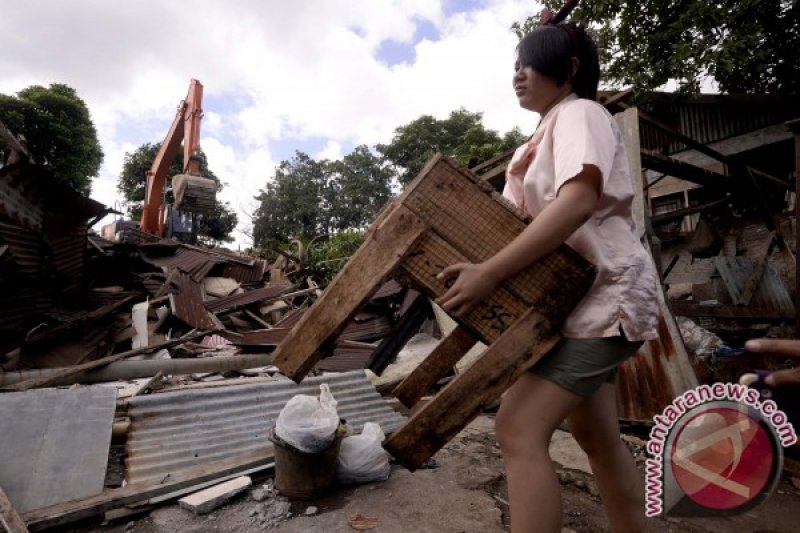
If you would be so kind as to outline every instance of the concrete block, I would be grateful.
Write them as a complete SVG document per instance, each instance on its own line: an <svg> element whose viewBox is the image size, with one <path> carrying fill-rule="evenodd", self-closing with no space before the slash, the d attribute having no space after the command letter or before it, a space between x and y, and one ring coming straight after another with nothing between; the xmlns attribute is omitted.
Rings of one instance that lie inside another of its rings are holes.
<svg viewBox="0 0 800 533"><path fill-rule="evenodd" d="M179 505L183 508L191 511L196 514L204 514L209 512L224 504L235 495L247 489L252 485L252 479L248 476L242 476L208 488L192 494L179 500Z"/></svg>

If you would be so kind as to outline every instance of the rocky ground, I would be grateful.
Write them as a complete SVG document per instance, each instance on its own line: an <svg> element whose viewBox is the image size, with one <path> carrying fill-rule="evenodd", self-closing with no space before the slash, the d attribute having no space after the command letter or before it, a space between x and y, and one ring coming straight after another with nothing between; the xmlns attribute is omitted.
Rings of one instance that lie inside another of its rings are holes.
<svg viewBox="0 0 800 533"><path fill-rule="evenodd" d="M377 533L487 533L508 531L507 493L500 452L495 442L492 416L480 416L436 455L430 467L412 473L399 466L394 466L390 478L384 482L358 486L336 487L325 497L309 502L288 502L270 490L273 479L267 475L254 478L254 489L240 495L226 505L207 515L197 516L175 504L165 504L136 516L123 517L106 524L71 529L75 533L187 533L268 531L276 533L326 533L368 530ZM800 491L787 480L783 480L774 494L764 503L746 514L734 517L707 519L650 519L648 531L703 533L796 532L800 523ZM563 497L563 525L566 531L585 532L605 532L607 528L603 512L585 456L568 433L558 431L551 448L551 455L557 464ZM644 459L640 446L629 444L641 465Z"/></svg>

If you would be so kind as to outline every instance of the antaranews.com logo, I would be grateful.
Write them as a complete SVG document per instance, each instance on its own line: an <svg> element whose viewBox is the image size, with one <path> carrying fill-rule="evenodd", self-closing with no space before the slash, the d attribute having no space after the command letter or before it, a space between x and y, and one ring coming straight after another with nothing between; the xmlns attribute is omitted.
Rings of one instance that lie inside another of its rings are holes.
<svg viewBox="0 0 800 533"><path fill-rule="evenodd" d="M736 383L716 383L712 385L702 385L679 396L659 415L654 416L655 426L651 429L647 449L651 457L646 460L646 515L650 517L662 514L673 516L727 516L747 511L764 501L778 483L783 463L783 448L797 443L797 435L786 414L771 400L761 401L758 390Z"/></svg>

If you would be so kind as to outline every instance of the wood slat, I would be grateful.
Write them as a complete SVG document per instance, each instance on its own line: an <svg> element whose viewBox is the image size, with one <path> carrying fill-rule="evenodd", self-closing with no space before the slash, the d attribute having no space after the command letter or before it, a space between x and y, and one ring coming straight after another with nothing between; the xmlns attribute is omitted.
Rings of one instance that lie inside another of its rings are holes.
<svg viewBox="0 0 800 533"><path fill-rule="evenodd" d="M1 486L0 489L0 525L2 525L7 533L27 533L28 531L24 521L14 508Z"/></svg>
<svg viewBox="0 0 800 533"><path fill-rule="evenodd" d="M530 309L498 338L475 363L458 376L436 395L434 399L419 410L397 431L384 443L384 447L407 468L414 470L422 465L481 412L483 408L496 400L524 372L532 366L560 339L552 323L534 309Z"/></svg>
<svg viewBox="0 0 800 533"><path fill-rule="evenodd" d="M438 380L443 378L468 351L474 346L477 341L476 337L465 327L459 325L437 345L433 351L393 390L392 395L399 399L405 406L410 408L418 402L422 397Z"/></svg>

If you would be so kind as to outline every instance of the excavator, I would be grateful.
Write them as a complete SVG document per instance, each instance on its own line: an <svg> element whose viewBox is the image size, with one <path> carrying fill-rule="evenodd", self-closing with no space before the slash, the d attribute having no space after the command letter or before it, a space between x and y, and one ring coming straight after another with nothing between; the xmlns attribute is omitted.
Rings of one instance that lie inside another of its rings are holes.
<svg viewBox="0 0 800 533"><path fill-rule="evenodd" d="M200 176L200 167L201 157L199 143L200 127L202 115L202 106L203 85L198 81L192 78L186 98L178 106L175 118L147 174L146 193L140 225L141 231L160 237L170 237L179 233L188 233L196 237L197 214L208 214L214 209L217 185L213 180ZM175 199L174 206L167 206L164 198L167 173L183 141L184 159L183 172L171 178L173 194ZM190 219L188 232L176 228L188 213Z"/></svg>

